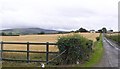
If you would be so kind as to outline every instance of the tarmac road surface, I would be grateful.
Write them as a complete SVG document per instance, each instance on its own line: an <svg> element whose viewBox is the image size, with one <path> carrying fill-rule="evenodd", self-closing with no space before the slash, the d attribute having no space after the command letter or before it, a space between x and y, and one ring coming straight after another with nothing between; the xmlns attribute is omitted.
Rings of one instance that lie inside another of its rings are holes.
<svg viewBox="0 0 120 69"><path fill-rule="evenodd" d="M120 49L118 48L119 46L115 43L109 40L103 36L103 40L102 38L103 42L104 54L100 62L100 63L97 64L96 67L118 67L120 62L119 59L120 61L120 57L118 60L118 53L120 56Z"/></svg>

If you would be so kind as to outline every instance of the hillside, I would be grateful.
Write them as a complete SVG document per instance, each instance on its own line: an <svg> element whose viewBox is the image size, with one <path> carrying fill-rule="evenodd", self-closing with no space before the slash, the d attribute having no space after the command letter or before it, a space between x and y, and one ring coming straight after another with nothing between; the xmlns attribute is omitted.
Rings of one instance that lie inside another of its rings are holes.
<svg viewBox="0 0 120 69"><path fill-rule="evenodd" d="M35 34L43 32L46 33L57 33L61 31L51 30L39 28L15 28L13 29L9 29L1 30L1 31L6 33L10 33L13 32L11 33L22 34Z"/></svg>

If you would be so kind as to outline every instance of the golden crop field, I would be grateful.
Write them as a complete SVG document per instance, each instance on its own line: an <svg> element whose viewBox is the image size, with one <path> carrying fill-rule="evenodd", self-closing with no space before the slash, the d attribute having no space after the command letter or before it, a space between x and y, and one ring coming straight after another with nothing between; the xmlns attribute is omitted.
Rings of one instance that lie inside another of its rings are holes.
<svg viewBox="0 0 120 69"><path fill-rule="evenodd" d="M107 35L116 35L120 34L120 33L107 33Z"/></svg>
<svg viewBox="0 0 120 69"><path fill-rule="evenodd" d="M58 37L67 35L69 34L45 34L43 35L28 35L14 36L1 36L3 37L0 36L1 39L2 37L2 41L13 42L41 42L39 43L46 42L50 42L54 43L57 42ZM19 45L15 44L17 45L13 44L15 45L5 44L4 47L4 49L9 50L26 50L26 45ZM100 36L99 35L99 33L77 33L81 35L82 35L82 36L94 41L96 41L96 37ZM36 51L45 51L46 50L46 46L40 45L30 45L30 50L34 51L38 50ZM49 51L58 51L58 50L57 46L49 46ZM72 34L71 32L70 34Z"/></svg>

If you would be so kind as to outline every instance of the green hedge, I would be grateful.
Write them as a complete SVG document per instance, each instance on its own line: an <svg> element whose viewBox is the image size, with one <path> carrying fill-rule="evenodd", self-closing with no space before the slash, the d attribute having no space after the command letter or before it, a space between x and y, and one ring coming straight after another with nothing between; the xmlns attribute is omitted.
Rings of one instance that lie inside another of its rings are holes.
<svg viewBox="0 0 120 69"><path fill-rule="evenodd" d="M100 39L100 37L96 37L96 40L99 41Z"/></svg>
<svg viewBox="0 0 120 69"><path fill-rule="evenodd" d="M58 44L59 51L60 53L64 51L65 50L67 51L62 55L61 56L59 60L60 60L59 63L62 64L76 64L76 62L80 62L84 60L87 60L88 59L90 54L92 50L93 41L91 40L89 40L83 37L78 34L73 34L75 35L71 35L63 36L59 37L57 44Z"/></svg>

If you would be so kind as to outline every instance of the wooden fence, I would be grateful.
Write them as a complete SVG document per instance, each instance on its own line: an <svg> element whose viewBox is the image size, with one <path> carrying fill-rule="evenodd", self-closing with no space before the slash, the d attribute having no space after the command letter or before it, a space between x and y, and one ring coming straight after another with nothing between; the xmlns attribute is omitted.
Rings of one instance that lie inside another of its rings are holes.
<svg viewBox="0 0 120 69"><path fill-rule="evenodd" d="M49 52L49 45L58 45L55 43L48 43L50 42L42 43L37 43L23 42L0 42L1 46L1 51L0 49L1 55L1 60L4 61L24 61L28 63L31 62L46 62L48 65L49 57L49 53L59 53L57 52ZM25 60L19 59L14 59L10 58L12 59L4 58L3 56L3 52L22 52L26 53L26 57L27 56ZM26 45L26 51L20 50L4 50L4 44L21 44ZM30 53L46 53L46 60L42 61L44 60L30 60ZM46 51L45 52L35 51L30 51L29 47L30 49L30 45L45 45L46 47Z"/></svg>

